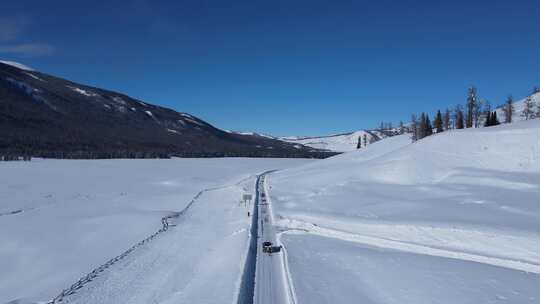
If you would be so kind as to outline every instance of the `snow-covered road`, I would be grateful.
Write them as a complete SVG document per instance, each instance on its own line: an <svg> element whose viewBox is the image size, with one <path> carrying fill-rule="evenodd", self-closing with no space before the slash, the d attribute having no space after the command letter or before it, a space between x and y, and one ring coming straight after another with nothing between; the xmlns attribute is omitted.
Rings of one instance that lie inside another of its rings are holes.
<svg viewBox="0 0 540 304"><path fill-rule="evenodd" d="M258 210L259 214L257 257L256 276L254 303L259 304L290 304L295 303L294 298L294 293L288 279L284 257L284 251L271 253L263 252L263 242L271 242L275 248L282 246L281 242L278 240L273 222L273 217L270 199L268 193L267 184L265 183L266 175L262 175L259 179L257 185L257 202L259 206Z"/></svg>

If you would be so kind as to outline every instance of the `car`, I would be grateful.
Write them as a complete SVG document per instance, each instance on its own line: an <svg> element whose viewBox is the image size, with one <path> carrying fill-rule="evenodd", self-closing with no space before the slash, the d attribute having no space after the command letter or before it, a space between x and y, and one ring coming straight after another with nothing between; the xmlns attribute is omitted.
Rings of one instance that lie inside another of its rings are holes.
<svg viewBox="0 0 540 304"><path fill-rule="evenodd" d="M280 252L282 248L282 246L273 246L272 242L266 241L262 243L263 252L271 254L271 253Z"/></svg>
<svg viewBox="0 0 540 304"><path fill-rule="evenodd" d="M262 246L263 252L271 253L272 247L272 243L268 241L264 241L266 242L263 242Z"/></svg>

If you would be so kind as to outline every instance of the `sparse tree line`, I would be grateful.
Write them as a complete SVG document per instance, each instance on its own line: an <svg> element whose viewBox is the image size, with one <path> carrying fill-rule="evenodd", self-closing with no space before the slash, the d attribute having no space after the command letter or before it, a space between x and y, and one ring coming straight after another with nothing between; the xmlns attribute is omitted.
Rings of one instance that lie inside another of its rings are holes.
<svg viewBox="0 0 540 304"><path fill-rule="evenodd" d="M490 102L486 100L478 98L477 90L474 86L468 89L467 99L465 105L458 104L452 109L446 109L443 114L440 110L438 110L432 123L428 114L423 112L419 115L415 114L412 115L410 124L406 131L412 134L411 138L413 142L421 139L436 133L440 133L448 130L455 129L475 128L495 126L501 124L497 112L497 108L492 110ZM523 110L519 114L527 120L540 117L540 105L535 104L531 94L525 99ZM503 115L503 123L512 123L515 114L514 102L511 94L500 108ZM540 87L534 87L532 94L540 93Z"/></svg>
<svg viewBox="0 0 540 304"><path fill-rule="evenodd" d="M375 129L375 130L388 137L403 134L409 131L408 127L406 127L402 120L400 121L398 126L396 127L393 126L392 122L387 122L381 121L379 128ZM381 139L376 137L372 136L371 135L368 141L367 134L363 134L363 135L358 137L356 149L360 149L369 145Z"/></svg>
<svg viewBox="0 0 540 304"><path fill-rule="evenodd" d="M372 136L369 137L369 141L367 134L363 134L363 135L358 137L357 147L355 148L359 149L363 147L365 148L366 147L376 141L378 139Z"/></svg>

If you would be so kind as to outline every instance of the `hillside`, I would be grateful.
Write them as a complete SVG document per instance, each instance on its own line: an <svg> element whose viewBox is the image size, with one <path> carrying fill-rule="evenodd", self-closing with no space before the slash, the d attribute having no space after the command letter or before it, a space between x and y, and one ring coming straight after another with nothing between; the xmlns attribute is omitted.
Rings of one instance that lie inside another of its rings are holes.
<svg viewBox="0 0 540 304"><path fill-rule="evenodd" d="M299 136L283 137L279 138L279 139L290 143L299 144L319 149L337 152L345 152L357 150L357 146L359 137L363 138L366 136L367 145L396 134L399 133L395 130L389 130L385 131L375 130L360 130L354 132L339 134L325 136L307 137L297 137ZM362 141L362 147L364 147L364 143Z"/></svg>
<svg viewBox="0 0 540 304"><path fill-rule="evenodd" d="M513 121L520 121L525 120L525 118L522 114L523 110L525 107L525 102L528 97L530 97L532 102L535 104L534 110L538 110L539 105L540 107L540 93L536 93L516 101L513 103L514 109ZM500 120L504 121L504 117L503 105L501 105L496 108L498 118L500 116Z"/></svg>
<svg viewBox="0 0 540 304"><path fill-rule="evenodd" d="M389 138L362 149L299 167L281 171L270 176L271 197L279 227L283 233L281 239L287 250L289 266L298 302L324 302L351 303L363 298L369 303L455 303L455 299L468 299L459 303L486 303L490 302L529 303L540 297L537 286L540 282L540 204L540 119L493 127L448 131L411 143L407 135Z"/></svg>
<svg viewBox="0 0 540 304"><path fill-rule="evenodd" d="M236 134L223 131L192 115L151 104L119 93L76 83L33 70L20 64L8 62L0 64L0 154L9 155L26 155L61 158L127 158L180 156L186 157L223 156L287 157L325 157L332 154L321 152L316 149L261 136Z"/></svg>

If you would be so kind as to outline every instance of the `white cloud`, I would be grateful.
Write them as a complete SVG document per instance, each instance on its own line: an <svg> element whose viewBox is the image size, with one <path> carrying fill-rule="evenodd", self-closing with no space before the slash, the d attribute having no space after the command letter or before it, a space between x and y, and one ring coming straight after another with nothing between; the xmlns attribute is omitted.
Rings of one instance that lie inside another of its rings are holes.
<svg viewBox="0 0 540 304"><path fill-rule="evenodd" d="M28 56L32 57L39 56L43 56L51 54L54 50L54 48L48 44L38 43L24 43L26 44L4 45L0 45L0 53L4 53L23 56Z"/></svg>

